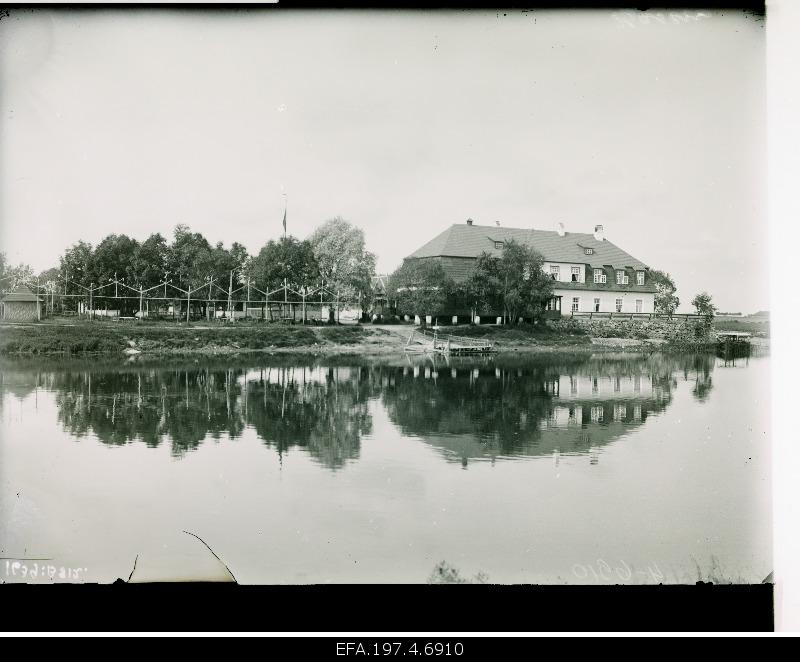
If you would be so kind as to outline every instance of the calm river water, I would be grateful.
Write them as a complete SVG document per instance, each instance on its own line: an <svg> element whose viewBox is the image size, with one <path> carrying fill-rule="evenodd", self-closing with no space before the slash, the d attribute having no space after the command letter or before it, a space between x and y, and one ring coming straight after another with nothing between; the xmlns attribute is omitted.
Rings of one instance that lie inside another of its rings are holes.
<svg viewBox="0 0 800 662"><path fill-rule="evenodd" d="M145 578L201 578L219 571L211 554L188 531L203 539L242 583L425 582L442 560L464 577L504 583L675 583L708 579L759 582L771 571L771 552L768 357L725 361L710 355L605 355L578 357L548 355L529 359L436 360L424 359L361 363L356 359L259 359L165 363L5 362L0 369L0 580L52 581L47 573L102 583L130 576L134 563Z"/></svg>

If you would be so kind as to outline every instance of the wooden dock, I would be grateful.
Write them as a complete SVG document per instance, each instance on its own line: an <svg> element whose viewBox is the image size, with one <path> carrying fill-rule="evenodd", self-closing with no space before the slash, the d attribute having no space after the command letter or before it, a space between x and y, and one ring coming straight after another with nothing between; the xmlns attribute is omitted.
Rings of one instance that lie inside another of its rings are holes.
<svg viewBox="0 0 800 662"><path fill-rule="evenodd" d="M473 338L440 333L436 328L432 331L426 330L413 330L405 347L407 352L440 353L450 355L474 355L490 353L497 351L493 342L486 338Z"/></svg>
<svg viewBox="0 0 800 662"><path fill-rule="evenodd" d="M729 331L731 332L721 332L717 334L717 354L720 358L729 359L745 357L749 357L751 348L751 334L746 332Z"/></svg>

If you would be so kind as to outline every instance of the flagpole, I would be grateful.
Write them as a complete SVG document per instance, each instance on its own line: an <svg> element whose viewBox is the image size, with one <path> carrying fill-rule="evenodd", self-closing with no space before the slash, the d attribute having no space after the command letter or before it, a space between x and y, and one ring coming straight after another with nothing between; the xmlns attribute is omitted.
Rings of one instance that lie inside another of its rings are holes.
<svg viewBox="0 0 800 662"><path fill-rule="evenodd" d="M288 197L284 191L283 195L284 199L284 214L283 221L284 239L286 239L287 233L287 219Z"/></svg>

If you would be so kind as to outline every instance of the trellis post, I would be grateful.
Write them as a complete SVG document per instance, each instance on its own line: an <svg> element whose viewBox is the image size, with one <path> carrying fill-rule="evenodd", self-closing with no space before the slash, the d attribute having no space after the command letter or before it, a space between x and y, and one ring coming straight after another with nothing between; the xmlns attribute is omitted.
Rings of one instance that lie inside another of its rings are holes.
<svg viewBox="0 0 800 662"><path fill-rule="evenodd" d="M229 278L228 304L228 321L232 321L232 313L231 309L232 305L232 282L233 270L230 271Z"/></svg>

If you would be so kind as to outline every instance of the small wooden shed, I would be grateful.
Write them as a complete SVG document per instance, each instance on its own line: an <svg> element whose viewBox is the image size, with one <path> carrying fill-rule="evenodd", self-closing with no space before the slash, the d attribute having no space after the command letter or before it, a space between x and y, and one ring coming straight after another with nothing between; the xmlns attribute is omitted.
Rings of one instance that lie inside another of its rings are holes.
<svg viewBox="0 0 800 662"><path fill-rule="evenodd" d="M37 295L25 284L20 284L2 298L2 319L6 321L23 322L37 321L41 319L41 298Z"/></svg>

